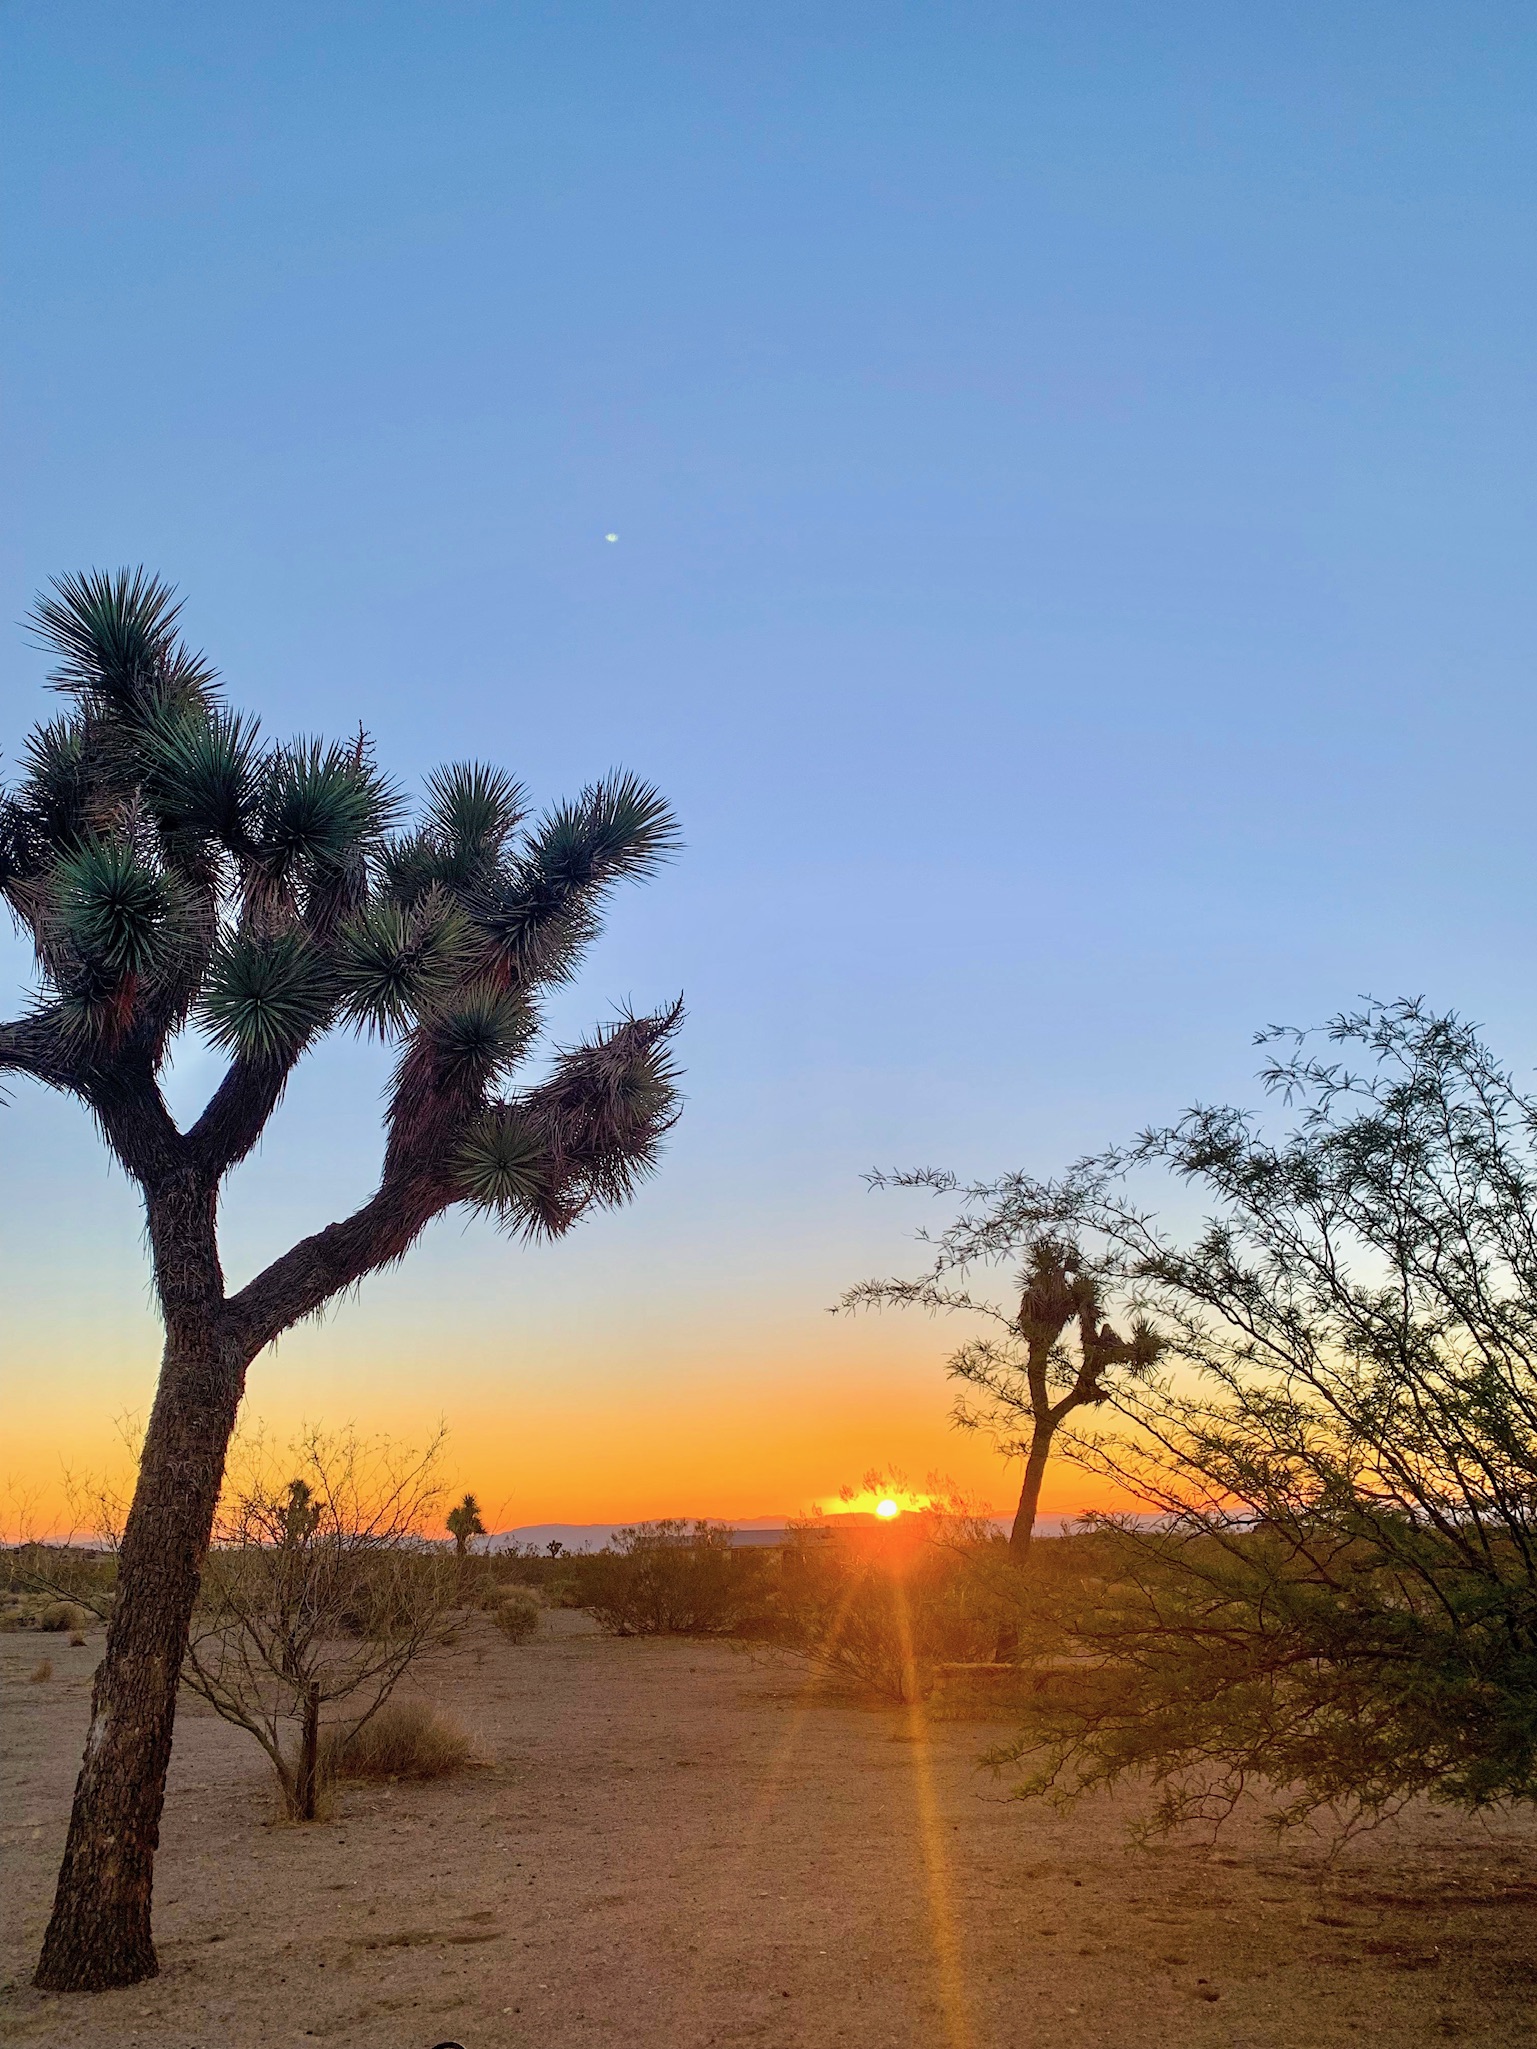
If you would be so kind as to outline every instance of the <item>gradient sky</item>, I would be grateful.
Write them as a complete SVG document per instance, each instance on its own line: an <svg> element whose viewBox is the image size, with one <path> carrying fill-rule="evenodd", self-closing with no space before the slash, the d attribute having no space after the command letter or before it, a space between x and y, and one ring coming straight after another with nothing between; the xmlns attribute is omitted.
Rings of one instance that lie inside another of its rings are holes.
<svg viewBox="0 0 1537 2049"><path fill-rule="evenodd" d="M873 1164L1049 1168L1199 1097L1250 1093L1255 1026L1320 1018L1360 994L1422 993L1479 1017L1521 1073L1537 1063L1532 927L1534 166L1537 39L1528 7L1491 4L799 4L390 4L10 0L0 7L0 136L5 186L0 618L16 621L50 572L144 560L186 592L188 629L273 732L372 729L384 763L413 785L442 758L490 756L550 800L622 762L671 793L689 842L678 866L622 898L555 1030L685 991L688 1107L663 1172L634 1207L535 1251L451 1219L394 1273L254 1367L251 1409L278 1431L305 1419L415 1434L446 1417L457 1472L507 1522L797 1510L885 1460L1007 1495L997 1463L946 1427L945 1329L921 1320L833 1321L825 1309L851 1280L908 1266L928 1202L864 1191ZM0 1117L4 1483L53 1515L61 1470L106 1463L112 1415L146 1409L158 1355L135 1204L77 1111L22 1089ZM232 1278L359 1199L376 1164L380 1054L339 1040L311 1060L227 1206ZM42 658L11 627L0 638L5 758L41 709ZM192 1046L175 1081L190 1106L213 1070ZM6 988L25 986L24 956L5 941Z"/></svg>

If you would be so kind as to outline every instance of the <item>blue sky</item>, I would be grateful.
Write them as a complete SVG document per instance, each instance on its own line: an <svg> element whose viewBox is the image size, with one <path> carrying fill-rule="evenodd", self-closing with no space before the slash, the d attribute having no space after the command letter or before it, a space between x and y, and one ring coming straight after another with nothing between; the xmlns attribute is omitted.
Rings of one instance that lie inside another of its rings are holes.
<svg viewBox="0 0 1537 2049"><path fill-rule="evenodd" d="M717 1452L744 1514L834 1491L873 1404L867 1456L954 1463L934 1328L832 1324L823 1310L847 1281L904 1263L918 1206L862 1190L874 1163L1049 1167L1197 1098L1247 1091L1256 1025L1318 1018L1362 993L1421 993L1481 1017L1523 1071L1537 1061L1531 931L1534 58L1532 17L1518 6L912 5L188 5L16 0L0 9L5 216L0 611L14 621L51 571L143 559L187 593L189 628L272 731L369 729L402 779L468 753L505 761L549 799L622 761L675 797L688 854L616 914L555 1028L685 991L689 1106L666 1169L635 1209L538 1254L442 1225L409 1265L257 1370L258 1404L414 1426L429 1408L505 1454L522 1521L665 1507L623 1474L642 1417ZM29 1463L146 1399L155 1356L133 1205L68 1107L19 1095L1 1123L0 1229ZM236 1273L362 1194L374 1162L378 1059L343 1042L319 1056L228 1205ZM9 759L38 708L42 661L13 629L0 638L0 743ZM597 1493L549 1476L555 1439L589 1443ZM668 1470L677 1508L732 1506L697 1465ZM176 1083L189 1102L211 1068L190 1048ZM779 1431L787 1448L755 1478L754 1446Z"/></svg>

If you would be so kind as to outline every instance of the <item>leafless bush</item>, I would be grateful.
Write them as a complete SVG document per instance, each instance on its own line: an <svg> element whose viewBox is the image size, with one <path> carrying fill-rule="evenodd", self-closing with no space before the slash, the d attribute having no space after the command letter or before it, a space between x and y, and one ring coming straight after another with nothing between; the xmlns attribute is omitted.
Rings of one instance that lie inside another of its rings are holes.
<svg viewBox="0 0 1537 2049"><path fill-rule="evenodd" d="M33 1670L29 1676L32 1683L44 1683L52 1680L53 1674L53 1668L51 1660L43 1659Z"/></svg>
<svg viewBox="0 0 1537 2049"><path fill-rule="evenodd" d="M440 1520L439 1436L421 1453L385 1443L362 1443L349 1431L332 1437L311 1432L281 1463L259 1445L249 1450L222 1504L182 1677L220 1715L250 1732L271 1760L287 1813L295 1820L314 1820L320 1791L321 1719L328 1705L346 1702L344 1714L327 1734L332 1746L350 1743L378 1715L407 1669L449 1641L456 1595L454 1563L426 1542L423 1531Z"/></svg>

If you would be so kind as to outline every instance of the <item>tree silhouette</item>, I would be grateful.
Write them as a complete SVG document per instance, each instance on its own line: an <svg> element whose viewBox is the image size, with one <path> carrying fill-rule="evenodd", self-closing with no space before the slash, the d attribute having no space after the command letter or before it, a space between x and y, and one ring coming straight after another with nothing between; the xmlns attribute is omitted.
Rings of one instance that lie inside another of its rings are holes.
<svg viewBox="0 0 1537 2049"><path fill-rule="evenodd" d="M486 1534L478 1502L474 1494L467 1492L462 1501L449 1511L446 1517L446 1527L454 1540L458 1559L463 1560L467 1553L470 1539Z"/></svg>
<svg viewBox="0 0 1537 2049"><path fill-rule="evenodd" d="M1143 1380L1158 1359L1161 1343L1145 1319L1134 1318L1125 1337L1112 1328L1103 1312L1100 1280L1071 1238L1018 1219L995 1187L985 1185L966 1190L960 1216L936 1241L930 1270L915 1280L871 1280L846 1291L841 1307L913 1306L982 1316L1002 1327L1002 1335L971 1338L950 1356L946 1370L974 1392L957 1400L953 1418L963 1428L985 1430L1007 1456L1024 1459L1021 1489L1009 1539L1012 1554L1022 1561L1032 1540L1044 1478L1058 1431L1074 1411L1109 1400L1113 1368ZM1006 1310L967 1289L964 1279L973 1266L1020 1259L1017 1308ZM930 1169L870 1177L875 1185L921 1186L945 1193L958 1187L954 1177Z"/></svg>
<svg viewBox="0 0 1537 2049"><path fill-rule="evenodd" d="M592 1208L624 1202L654 1162L677 1105L668 1047L682 1008L622 1017L558 1056L535 1086L508 1085L538 1039L540 991L571 979L614 883L650 873L676 846L675 822L657 792L618 773L531 823L521 787L498 768L462 763L434 773L413 825L366 741L272 743L222 699L214 670L180 638L174 591L142 570L64 577L37 604L31 621L58 659L50 677L66 708L29 735L18 781L0 800L0 889L34 947L40 991L28 1014L0 1027L0 1066L78 1099L142 1196L165 1343L56 1898L36 1981L49 1989L90 1989L140 1980L157 1969L150 1925L152 1867L187 1631L248 1366L276 1337L409 1249L433 1217L462 1204L529 1238L560 1236ZM377 1187L355 1213L301 1240L231 1294L220 1263L218 1209L223 1180L257 1145L300 1058L333 1026L379 1035L396 1050ZM171 1118L159 1082L178 1033L191 1026L228 1056L224 1077L189 1128Z"/></svg>

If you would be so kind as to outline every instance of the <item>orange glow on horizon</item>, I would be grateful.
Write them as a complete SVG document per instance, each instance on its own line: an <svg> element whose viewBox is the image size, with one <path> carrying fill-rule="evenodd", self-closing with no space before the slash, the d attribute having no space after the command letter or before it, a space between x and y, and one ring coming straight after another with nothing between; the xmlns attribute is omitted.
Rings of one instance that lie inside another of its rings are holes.
<svg viewBox="0 0 1537 2049"><path fill-rule="evenodd" d="M421 1445L446 1421L445 1482L450 1491L474 1490L493 1531L555 1523L615 1525L672 1517L733 1521L855 1512L883 1522L923 1509L936 1485L909 1486L900 1475L942 1475L940 1498L952 1487L981 1512L1008 1513L1018 1484L1017 1469L950 1426L932 1356L904 1357L887 1334L855 1329L835 1347L795 1350L782 1340L721 1363L713 1354L664 1359L637 1348L620 1376L604 1356L468 1347L455 1356L360 1346L350 1332L321 1326L292 1334L254 1373L241 1429L287 1445L309 1424ZM14 1366L0 1479L0 1529L5 1537L88 1535L79 1502L83 1482L106 1480L122 1492L133 1476L114 1418L146 1418L153 1396L159 1349L124 1335L120 1352L40 1342L7 1345ZM1063 1463L1049 1471L1041 1507L1046 1517L1123 1506L1102 1483Z"/></svg>

